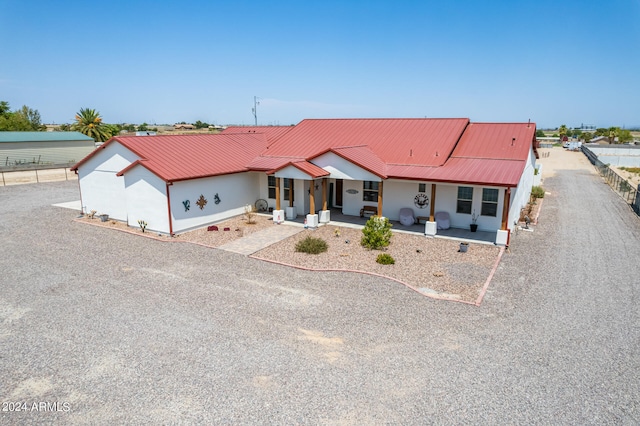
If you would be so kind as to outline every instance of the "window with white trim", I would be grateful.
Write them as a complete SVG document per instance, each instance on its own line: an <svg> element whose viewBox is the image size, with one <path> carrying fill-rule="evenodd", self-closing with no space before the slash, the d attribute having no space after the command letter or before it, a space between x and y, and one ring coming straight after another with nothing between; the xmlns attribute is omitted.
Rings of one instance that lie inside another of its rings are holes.
<svg viewBox="0 0 640 426"><path fill-rule="evenodd" d="M482 216L489 216L496 217L498 208L498 199L499 195L498 190L499 189L483 188L482 202L481 213Z"/></svg>
<svg viewBox="0 0 640 426"><path fill-rule="evenodd" d="M363 201L371 201L376 202L378 201L379 187L379 182L373 181L363 181Z"/></svg>
<svg viewBox="0 0 640 426"><path fill-rule="evenodd" d="M472 212L473 187L464 187L460 186L458 188L456 213L467 214L471 214Z"/></svg>
<svg viewBox="0 0 640 426"><path fill-rule="evenodd" d="M268 198L273 199L277 198L276 197L276 177L271 175L269 175L268 177L267 175L268 181Z"/></svg>

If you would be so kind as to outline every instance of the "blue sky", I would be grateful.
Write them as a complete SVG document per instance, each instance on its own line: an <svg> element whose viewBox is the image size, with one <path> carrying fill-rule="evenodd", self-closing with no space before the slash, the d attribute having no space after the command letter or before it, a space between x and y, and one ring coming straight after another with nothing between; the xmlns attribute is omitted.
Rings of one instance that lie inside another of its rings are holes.
<svg viewBox="0 0 640 426"><path fill-rule="evenodd" d="M39 111L44 122L69 123L81 107L98 109L106 123L167 123L204 121L217 124L253 124L253 96L259 96L258 125L290 125L306 118L378 117L467 117L474 121L534 121L541 128L590 124L600 126L640 126L640 0L419 1L337 0L261 1L60 1L0 0L0 63L0 100L8 101L14 110L25 104Z"/></svg>

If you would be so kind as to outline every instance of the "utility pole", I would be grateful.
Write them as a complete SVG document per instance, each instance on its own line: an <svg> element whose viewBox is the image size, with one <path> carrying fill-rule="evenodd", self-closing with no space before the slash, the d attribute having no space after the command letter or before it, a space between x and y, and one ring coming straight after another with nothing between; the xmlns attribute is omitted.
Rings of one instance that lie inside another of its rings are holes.
<svg viewBox="0 0 640 426"><path fill-rule="evenodd" d="M256 127L258 125L257 118L257 107L260 103L258 100L259 98L255 96L254 97L254 107L252 108L252 112L254 116L255 124Z"/></svg>

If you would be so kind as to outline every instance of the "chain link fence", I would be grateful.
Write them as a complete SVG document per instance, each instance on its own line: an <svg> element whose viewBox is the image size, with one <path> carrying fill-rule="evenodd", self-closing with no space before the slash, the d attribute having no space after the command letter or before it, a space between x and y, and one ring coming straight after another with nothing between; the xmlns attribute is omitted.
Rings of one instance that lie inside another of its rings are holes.
<svg viewBox="0 0 640 426"><path fill-rule="evenodd" d="M640 215L640 185L635 189L632 184L618 174L606 164L599 160L597 156L593 152L583 145L582 146L582 151L593 165L594 165L602 176L612 189L622 197L632 207L636 214Z"/></svg>

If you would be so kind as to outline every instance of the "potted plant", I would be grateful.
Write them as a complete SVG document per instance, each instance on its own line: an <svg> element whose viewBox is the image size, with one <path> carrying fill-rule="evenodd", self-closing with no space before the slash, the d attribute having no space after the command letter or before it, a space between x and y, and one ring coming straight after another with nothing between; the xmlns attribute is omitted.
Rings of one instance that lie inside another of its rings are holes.
<svg viewBox="0 0 640 426"><path fill-rule="evenodd" d="M472 222L470 225L470 231L472 232L476 232L478 227L477 222L478 217L475 213L475 209L472 214Z"/></svg>

